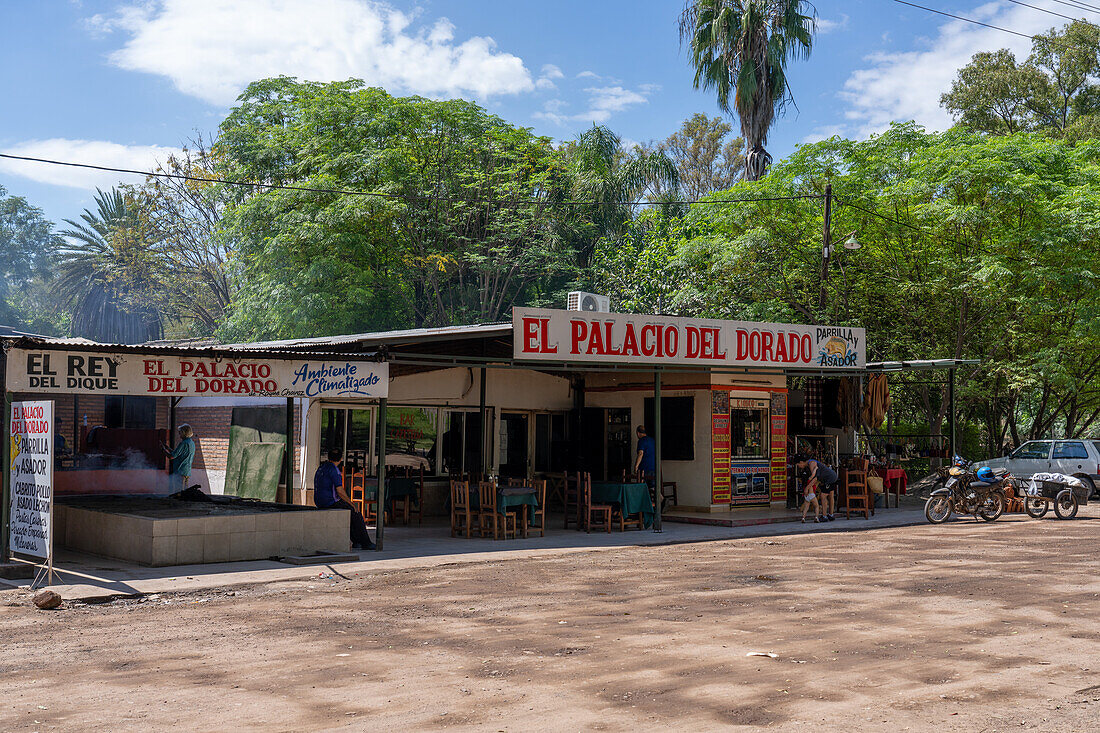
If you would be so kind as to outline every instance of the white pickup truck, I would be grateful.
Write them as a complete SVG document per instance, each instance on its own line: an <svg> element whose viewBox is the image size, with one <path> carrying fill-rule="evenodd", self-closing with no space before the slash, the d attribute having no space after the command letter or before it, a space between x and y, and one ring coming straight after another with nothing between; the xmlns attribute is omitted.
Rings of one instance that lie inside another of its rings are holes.
<svg viewBox="0 0 1100 733"><path fill-rule="evenodd" d="M1026 478L1035 473L1042 472L1060 473L1081 478L1095 495L1100 487L1100 441L1088 440L1037 440L1024 443L1008 456L975 463L974 468L986 466L995 469L1006 469L1016 477Z"/></svg>

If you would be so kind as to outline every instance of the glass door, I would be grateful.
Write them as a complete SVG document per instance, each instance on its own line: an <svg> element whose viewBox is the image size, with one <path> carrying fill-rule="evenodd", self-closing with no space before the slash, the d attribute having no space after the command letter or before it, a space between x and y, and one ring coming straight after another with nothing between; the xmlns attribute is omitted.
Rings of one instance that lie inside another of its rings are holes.
<svg viewBox="0 0 1100 733"><path fill-rule="evenodd" d="M520 413L502 413L500 429L500 475L504 477L513 477L526 478L528 474L528 435L529 415Z"/></svg>
<svg viewBox="0 0 1100 733"><path fill-rule="evenodd" d="M374 421L372 408L359 409L336 407L323 407L321 411L321 434L319 443L320 451L319 461L326 461L328 452L334 448L340 450L344 457L345 470L364 470L369 474L373 455L371 439L372 439Z"/></svg>

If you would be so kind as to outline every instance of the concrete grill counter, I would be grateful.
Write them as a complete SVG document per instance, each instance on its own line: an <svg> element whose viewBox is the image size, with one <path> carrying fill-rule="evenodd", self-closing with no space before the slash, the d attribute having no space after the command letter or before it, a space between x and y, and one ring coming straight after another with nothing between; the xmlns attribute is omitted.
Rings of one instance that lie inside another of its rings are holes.
<svg viewBox="0 0 1100 733"><path fill-rule="evenodd" d="M278 556L311 554L319 551L344 552L350 549L349 518L347 510L318 510L313 508L242 500L232 497L211 497L211 502L189 502L161 497L129 496L83 496L79 497L59 497L55 508L54 535L58 544L68 549L156 567L216 562L260 560Z"/></svg>

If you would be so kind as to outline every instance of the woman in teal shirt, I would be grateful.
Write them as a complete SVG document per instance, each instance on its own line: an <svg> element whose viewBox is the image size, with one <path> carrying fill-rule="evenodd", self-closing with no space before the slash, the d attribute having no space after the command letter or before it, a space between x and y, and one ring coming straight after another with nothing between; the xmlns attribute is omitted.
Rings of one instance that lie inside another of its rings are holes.
<svg viewBox="0 0 1100 733"><path fill-rule="evenodd" d="M189 482L196 449L193 437L193 431L189 425L183 424L179 428L180 441L174 449L170 448L165 442L162 446L170 459L169 487L172 492L186 489Z"/></svg>

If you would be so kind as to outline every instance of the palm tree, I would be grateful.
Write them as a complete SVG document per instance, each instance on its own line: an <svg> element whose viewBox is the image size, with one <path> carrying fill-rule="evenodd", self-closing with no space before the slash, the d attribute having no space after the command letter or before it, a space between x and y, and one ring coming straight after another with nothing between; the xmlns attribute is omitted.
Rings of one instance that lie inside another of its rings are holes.
<svg viewBox="0 0 1100 733"><path fill-rule="evenodd" d="M786 78L786 64L793 57L809 57L816 20L812 5L804 0L687 0L680 21L681 42L690 43L691 63L695 70L694 87L716 91L719 107L728 114L737 114L740 119L742 135L747 144L746 175L747 180L760 180L772 159L765 149L768 132L775 118L793 99Z"/></svg>
<svg viewBox="0 0 1100 733"><path fill-rule="evenodd" d="M82 336L99 342L133 344L161 338L163 334L163 321L156 307L143 300L148 279L134 263L141 262L140 254L144 248L138 214L121 190L114 189L106 193L98 189L95 198L96 212L86 209L78 221L64 220L71 228L59 233L70 242L61 248L55 291L72 309L71 331L74 336Z"/></svg>
<svg viewBox="0 0 1100 733"><path fill-rule="evenodd" d="M594 125L566 146L570 169L572 199L594 202L579 213L585 217L583 229L589 230L580 248L582 266L588 262L597 240L601 237L619 237L628 232L634 221L635 202L642 200L650 189L678 188L679 177L675 164L663 151L637 148L633 151L624 151L621 139L607 127Z"/></svg>

